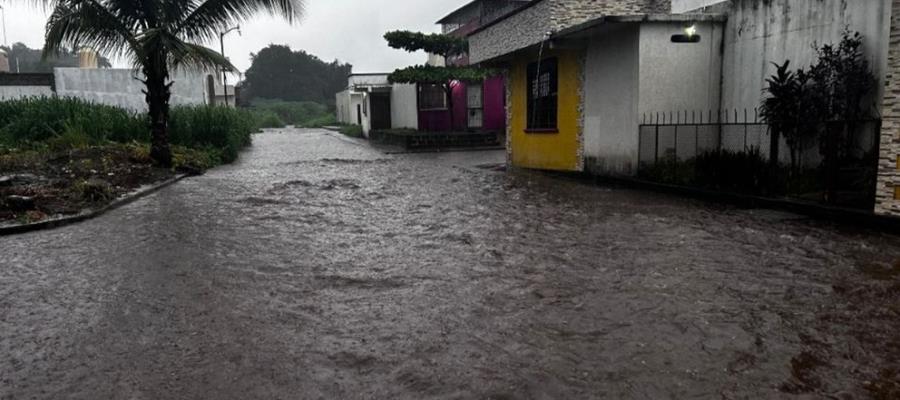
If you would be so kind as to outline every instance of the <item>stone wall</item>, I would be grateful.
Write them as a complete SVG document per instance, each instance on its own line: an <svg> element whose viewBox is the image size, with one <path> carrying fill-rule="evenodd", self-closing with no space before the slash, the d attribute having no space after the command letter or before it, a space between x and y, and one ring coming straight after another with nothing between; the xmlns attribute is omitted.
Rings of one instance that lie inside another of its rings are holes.
<svg viewBox="0 0 900 400"><path fill-rule="evenodd" d="M892 0L892 10L888 64L886 75L886 84L883 101L881 141L878 184L877 188L875 213L886 215L900 216L900 173L898 169L900 165L900 0Z"/></svg>
<svg viewBox="0 0 900 400"><path fill-rule="evenodd" d="M534 0L533 4L525 7L517 13L486 27L470 36L470 62L475 63L486 61L539 43L546 38L547 33L559 31L602 16L669 13L671 9L671 0Z"/></svg>
<svg viewBox="0 0 900 400"><path fill-rule="evenodd" d="M671 0L558 0L553 2L553 12L552 17L554 30L561 30L602 16L617 15L652 14L671 13Z"/></svg>

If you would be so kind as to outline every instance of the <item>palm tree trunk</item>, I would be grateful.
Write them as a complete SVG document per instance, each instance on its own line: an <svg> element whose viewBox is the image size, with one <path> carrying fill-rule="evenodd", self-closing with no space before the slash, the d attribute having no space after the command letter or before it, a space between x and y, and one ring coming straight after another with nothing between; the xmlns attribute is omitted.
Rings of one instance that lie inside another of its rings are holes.
<svg viewBox="0 0 900 400"><path fill-rule="evenodd" d="M169 140L168 124L169 112L169 103L171 95L170 86L167 82L169 76L167 66L161 57L153 58L144 67L144 73L146 77L146 88L145 96L149 110L148 115L151 134L151 147L150 156L158 167L170 168L173 164L172 155Z"/></svg>

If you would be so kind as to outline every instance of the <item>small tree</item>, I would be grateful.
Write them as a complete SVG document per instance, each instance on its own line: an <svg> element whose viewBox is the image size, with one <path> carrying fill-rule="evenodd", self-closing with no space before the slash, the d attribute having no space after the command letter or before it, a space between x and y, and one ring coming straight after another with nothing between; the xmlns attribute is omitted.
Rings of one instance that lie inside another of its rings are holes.
<svg viewBox="0 0 900 400"><path fill-rule="evenodd" d="M780 152L780 139L784 138L790 153L792 171L797 169L804 140L816 132L817 122L809 119L816 119L814 111L815 106L811 100L809 85L810 76L804 69L799 69L795 72L789 70L790 60L780 65L773 63L776 68L776 74L771 76L766 80L767 86L764 91L768 94L764 99L760 108L760 112L764 121L769 124L771 130L770 141L770 164L776 167L778 163Z"/></svg>
<svg viewBox="0 0 900 400"><path fill-rule="evenodd" d="M448 110L451 116L451 126L454 106L452 93L455 86L460 82L479 82L492 75L493 71L487 69L469 66L444 66L419 65L396 70L388 78L390 83L434 84L442 88L447 99ZM429 53L439 55L448 60L455 56L465 55L468 51L468 42L464 39L442 34L428 34L406 31L392 31L383 35L390 47L413 52L422 50Z"/></svg>
<svg viewBox="0 0 900 400"><path fill-rule="evenodd" d="M64 49L88 47L102 53L127 57L134 69L143 73L151 143L150 157L160 166L171 167L173 160L168 138L169 109L172 81L169 71L181 68L206 69L213 70L220 67L233 68L229 61L217 52L196 43L209 42L228 26L240 22L261 11L284 16L289 22L301 16L304 0L165 0L143 1L117 0L42 0L46 4L52 6L53 10L47 22L43 53L45 58L58 54Z"/></svg>

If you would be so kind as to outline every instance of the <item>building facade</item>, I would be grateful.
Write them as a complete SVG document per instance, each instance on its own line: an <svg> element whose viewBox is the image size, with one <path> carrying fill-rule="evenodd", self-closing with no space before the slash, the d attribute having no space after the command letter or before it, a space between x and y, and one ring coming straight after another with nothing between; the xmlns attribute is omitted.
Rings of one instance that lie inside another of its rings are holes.
<svg viewBox="0 0 900 400"><path fill-rule="evenodd" d="M505 68L507 82L509 161L514 166L554 170L585 171L598 174L633 176L642 160L641 123L649 115L688 115L687 110L726 110L754 114L762 101L767 78L776 72L773 64L790 60L793 67L808 67L817 59L815 46L839 42L845 31L860 32L864 40L863 53L879 83L866 103L872 103L874 118L881 118L881 136L873 139L879 158L875 213L900 216L900 78L900 0L843 1L839 0L687 0L657 1L621 0L617 1L537 0L498 20L470 32L470 62ZM691 40L674 40L680 31L697 36ZM720 142L720 148L731 146Z"/></svg>
<svg viewBox="0 0 900 400"><path fill-rule="evenodd" d="M368 137L373 130L401 129L418 129L418 118L416 106L416 92L415 85L403 84L393 84L389 82L387 73L367 73L363 74L351 74L348 78L348 85L347 89L336 94L336 110L338 123L361 126L364 136Z"/></svg>
<svg viewBox="0 0 900 400"><path fill-rule="evenodd" d="M721 66L722 17L715 15L674 15L656 12L668 9L669 3L660 1L588 2L573 0L539 0L506 17L471 33L470 38L471 61L487 65L506 66L508 91L508 143L509 161L514 166L549 170L580 171L611 175L632 175L636 170L639 152L638 133L641 115L657 109L681 109L689 105L713 106L718 103L719 85L708 78ZM673 43L672 38L683 33L689 27L698 41L690 43Z"/></svg>

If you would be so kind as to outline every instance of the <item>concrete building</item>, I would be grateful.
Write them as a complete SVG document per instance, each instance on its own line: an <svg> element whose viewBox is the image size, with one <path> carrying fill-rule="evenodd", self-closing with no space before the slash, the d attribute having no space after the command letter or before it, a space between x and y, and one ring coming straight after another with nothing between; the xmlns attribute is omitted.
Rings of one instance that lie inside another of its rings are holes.
<svg viewBox="0 0 900 400"><path fill-rule="evenodd" d="M870 102L882 119L879 154L876 212L900 217L900 78L900 0L678 0L664 1L642 0L536 0L515 12L470 32L470 62L501 67L507 71L509 163L530 168L582 171L608 175L634 175L641 159L640 122L641 116L692 110L749 110L751 115L761 103L767 78L776 71L772 63L790 60L795 67L807 67L816 60L815 46L839 42L844 31L860 32L864 40L863 52L879 82ZM680 30L687 36L689 30L697 42L673 40ZM539 113L547 103L555 107L553 117ZM741 144L718 143L724 149ZM547 72L537 73L537 68L547 68Z"/></svg>
<svg viewBox="0 0 900 400"><path fill-rule="evenodd" d="M347 89L336 94L336 110L338 122L346 124L361 126L365 137L369 137L371 131L389 129L418 129L416 102L416 85L400 84L391 84L388 80L388 73L366 73L364 74L351 74L348 78L348 85Z"/></svg>
<svg viewBox="0 0 900 400"><path fill-rule="evenodd" d="M761 90L766 86L765 79L774 73L774 66L770 63L788 60L798 67L809 66L815 59L816 55L812 44L838 43L845 29L863 34L864 52L874 74L879 81L871 101L876 114L882 117L879 151L878 178L876 189L875 213L900 216L900 148L897 144L900 140L900 109L897 98L900 86L895 78L900 71L897 61L900 51L900 0L869 0L863 1L829 0L732 0L673 0L673 12L722 12L728 15L723 52L721 107L727 109L755 108L761 102Z"/></svg>
<svg viewBox="0 0 900 400"><path fill-rule="evenodd" d="M481 82L452 82L450 100L441 88L434 85L418 85L418 128L422 131L481 131L501 133L505 131L505 85L502 76L488 78ZM437 21L445 35L465 37L473 31L500 18L513 11L528 4L528 0L473 0ZM433 55L429 58L429 65L468 66L469 62L469 54L460 54L446 60L435 59ZM447 105L452 102L452 109Z"/></svg>
<svg viewBox="0 0 900 400"><path fill-rule="evenodd" d="M509 159L511 165L528 168L570 171L587 171L598 174L631 175L636 171L639 150L638 131L641 115L654 110L717 106L719 97L718 72L720 68L724 17L710 14L674 15L656 12L668 10L669 3L655 0L594 2L573 0L538 0L501 20L475 31L469 36L471 61L506 68L508 92L507 100L508 118L507 132ZM676 41L687 33L691 41Z"/></svg>

